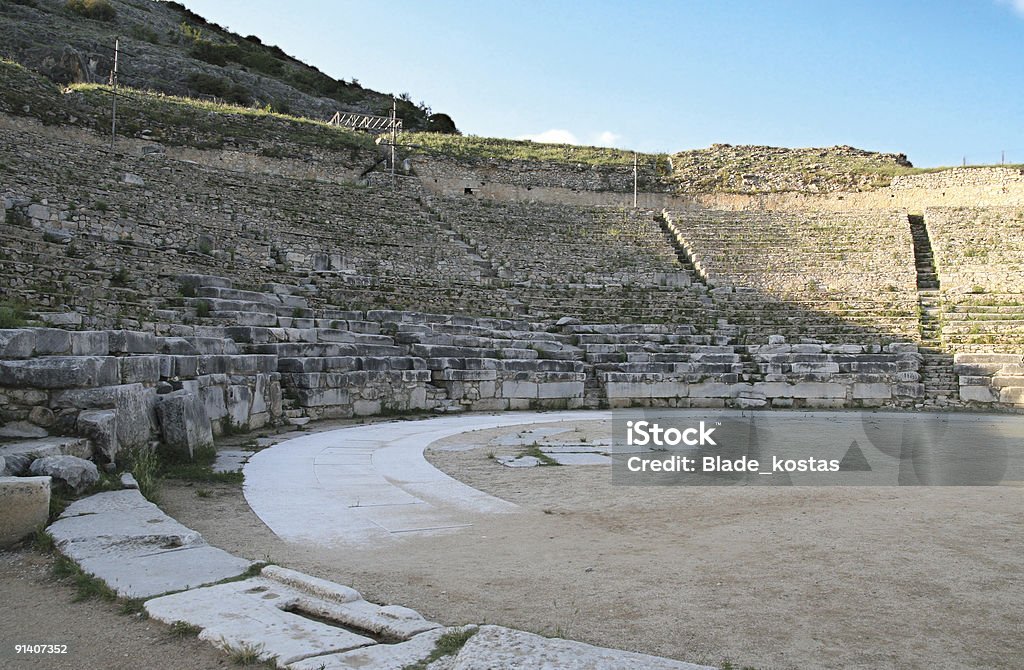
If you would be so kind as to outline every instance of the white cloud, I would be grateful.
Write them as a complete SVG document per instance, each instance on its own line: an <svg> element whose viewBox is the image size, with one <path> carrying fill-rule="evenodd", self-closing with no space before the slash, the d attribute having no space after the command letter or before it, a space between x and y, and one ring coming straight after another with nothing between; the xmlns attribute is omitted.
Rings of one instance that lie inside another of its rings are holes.
<svg viewBox="0 0 1024 670"><path fill-rule="evenodd" d="M1024 0L996 0L999 4L1011 7L1015 11L1021 16L1024 17Z"/></svg>
<svg viewBox="0 0 1024 670"><path fill-rule="evenodd" d="M574 133L566 129L553 128L539 133L516 136L516 140L529 140L541 143L567 144L576 145L586 144L597 146L614 147L621 141L621 136L611 131L604 131L588 137L586 141L582 140Z"/></svg>
<svg viewBox="0 0 1024 670"><path fill-rule="evenodd" d="M530 140L536 142L562 144L572 144L577 145L581 143L576 136L570 131L563 129L551 129L535 134L522 135L514 138L520 140Z"/></svg>
<svg viewBox="0 0 1024 670"><path fill-rule="evenodd" d="M621 136L611 131L606 130L597 135L594 144L598 146L615 147L621 139Z"/></svg>

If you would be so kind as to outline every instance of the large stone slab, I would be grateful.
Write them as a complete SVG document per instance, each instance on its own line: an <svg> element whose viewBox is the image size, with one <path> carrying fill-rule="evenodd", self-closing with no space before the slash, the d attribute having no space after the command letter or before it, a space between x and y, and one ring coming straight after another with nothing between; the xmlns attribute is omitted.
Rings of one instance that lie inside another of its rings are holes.
<svg viewBox="0 0 1024 670"><path fill-rule="evenodd" d="M0 549L13 545L45 524L48 518L51 487L50 477L0 477Z"/></svg>
<svg viewBox="0 0 1024 670"><path fill-rule="evenodd" d="M712 668L674 660L631 652L597 647L579 642L547 637L497 626L482 626L465 645L450 670L536 670L540 669L577 670L712 670Z"/></svg>
<svg viewBox="0 0 1024 670"><path fill-rule="evenodd" d="M196 450L213 445L213 434L204 404L197 393L181 390L162 397L161 401L157 406L157 413L159 417L164 445L171 450L192 458Z"/></svg>
<svg viewBox="0 0 1024 670"><path fill-rule="evenodd" d="M22 360L0 360L0 386L54 389L91 387L115 384L119 381L118 360L111 357L85 356L51 357Z"/></svg>
<svg viewBox="0 0 1024 670"><path fill-rule="evenodd" d="M261 659L276 658L279 664L290 664L304 659L371 646L376 643L369 633L384 634L402 639L409 639L420 633L440 628L439 624L427 621L411 610L399 607L375 605L367 602L353 589L276 566L268 566L260 577L202 588L150 600L144 606L151 617L169 623L184 621L201 628L200 638L233 646L255 646L261 648ZM348 629L366 630L369 635L361 635Z"/></svg>
<svg viewBox="0 0 1024 670"><path fill-rule="evenodd" d="M180 524L143 497L137 489L100 493L72 503L48 529L60 551L77 562L86 572L102 579L124 597L147 598L173 591L192 588L239 575L247 570L251 563L208 545L198 533Z"/></svg>
<svg viewBox="0 0 1024 670"><path fill-rule="evenodd" d="M311 657L294 663L289 666L291 670L404 670L410 667L420 667L416 664L428 658L435 649L439 639L447 632L460 632L461 628L434 629L415 636L409 640L395 644L378 644L361 648L346 652Z"/></svg>

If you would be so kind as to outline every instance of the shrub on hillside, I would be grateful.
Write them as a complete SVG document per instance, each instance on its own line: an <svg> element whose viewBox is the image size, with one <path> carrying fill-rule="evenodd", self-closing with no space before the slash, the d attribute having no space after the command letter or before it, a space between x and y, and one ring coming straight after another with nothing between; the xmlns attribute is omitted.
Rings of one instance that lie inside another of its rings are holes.
<svg viewBox="0 0 1024 670"><path fill-rule="evenodd" d="M442 113L437 113L429 116L427 121L426 132L448 134L460 135L461 133L457 128L454 122L449 115Z"/></svg>
<svg viewBox="0 0 1024 670"><path fill-rule="evenodd" d="M65 5L68 10L83 17L96 20L107 21L112 21L116 15L116 11L112 5L106 0L67 0Z"/></svg>
<svg viewBox="0 0 1024 670"><path fill-rule="evenodd" d="M247 105L251 104L252 100L248 90L243 85L229 81L223 78L203 73L194 73L189 76L188 82L191 89L197 93L209 95L234 104Z"/></svg>

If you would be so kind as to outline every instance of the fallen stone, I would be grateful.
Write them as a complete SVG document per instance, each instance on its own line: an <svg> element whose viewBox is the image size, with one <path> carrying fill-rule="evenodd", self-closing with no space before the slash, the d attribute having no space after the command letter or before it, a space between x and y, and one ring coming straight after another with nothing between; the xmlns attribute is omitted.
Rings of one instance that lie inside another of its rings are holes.
<svg viewBox="0 0 1024 670"><path fill-rule="evenodd" d="M63 482L76 493L82 493L99 481L99 474L96 465L90 461L73 456L63 455L61 456L51 456L34 460L30 467L31 474L35 476L48 476Z"/></svg>
<svg viewBox="0 0 1024 670"><path fill-rule="evenodd" d="M144 498L138 490L125 489L96 494L72 503L48 529L60 551L74 560L88 573L104 580L121 596L131 598L147 598L173 591L192 588L240 575L250 567L251 563L208 545L198 533L180 524Z"/></svg>
<svg viewBox="0 0 1024 670"><path fill-rule="evenodd" d="M7 471L13 474L21 474L28 471L31 462L39 458L63 455L71 455L86 459L92 457L92 450L91 443L87 439L75 437L48 437L34 440L26 440L0 445L0 455L5 459Z"/></svg>
<svg viewBox="0 0 1024 670"><path fill-rule="evenodd" d="M115 462L119 446L117 434L117 415L115 410L87 410L79 413L76 426L79 434L89 439L93 443L94 452L108 462Z"/></svg>
<svg viewBox="0 0 1024 670"><path fill-rule="evenodd" d="M0 477L0 549L12 546L45 524L49 514L51 481L48 476L38 477Z"/></svg>
<svg viewBox="0 0 1024 670"><path fill-rule="evenodd" d="M63 391L53 394L52 407L72 407L82 409L114 409L117 414L117 433L119 449L130 449L147 445L149 441L151 429L155 421L154 405L156 398L156 390L136 383L130 384L107 386L91 389L80 389Z"/></svg>
<svg viewBox="0 0 1024 670"><path fill-rule="evenodd" d="M187 456L191 459L197 449L213 446L213 434L204 405L197 394L182 390L161 397L161 401L157 406L157 413L160 420L163 443L171 450Z"/></svg>
<svg viewBox="0 0 1024 670"><path fill-rule="evenodd" d="M139 485L137 481L134 476L130 473L122 473L120 479L121 487L124 489L132 489L139 490Z"/></svg>
<svg viewBox="0 0 1024 670"><path fill-rule="evenodd" d="M713 670L712 668L659 657L612 649L597 647L583 643L555 638L548 638L534 634L496 626L487 625L481 627L476 635L470 638L457 657L451 670L536 670L542 668L565 670L635 670L641 668L645 670Z"/></svg>

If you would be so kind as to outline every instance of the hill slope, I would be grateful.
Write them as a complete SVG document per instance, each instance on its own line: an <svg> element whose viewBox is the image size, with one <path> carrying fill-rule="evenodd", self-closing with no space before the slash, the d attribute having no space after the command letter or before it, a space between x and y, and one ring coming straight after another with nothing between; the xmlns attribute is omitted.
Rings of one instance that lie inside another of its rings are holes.
<svg viewBox="0 0 1024 670"><path fill-rule="evenodd" d="M39 72L58 84L105 83L111 70L115 37L120 36L124 55L119 63L120 82L129 87L182 96L205 96L243 105L252 105L316 119L328 119L337 110L386 115L393 104L391 95L364 88L355 80L337 80L287 55L277 47L265 45L255 36L242 37L204 19L178 3L137 0L0 0L0 57L11 59ZM405 93L398 99L398 112L408 129L439 129L430 122L430 110L424 103L414 104Z"/></svg>

